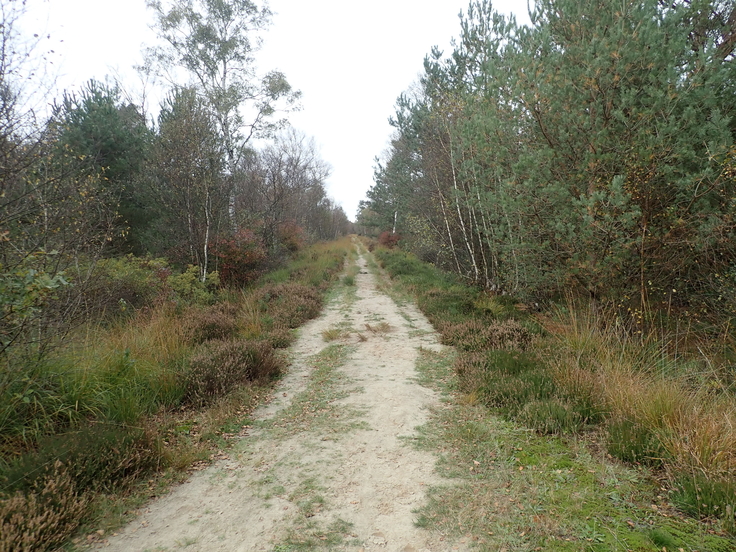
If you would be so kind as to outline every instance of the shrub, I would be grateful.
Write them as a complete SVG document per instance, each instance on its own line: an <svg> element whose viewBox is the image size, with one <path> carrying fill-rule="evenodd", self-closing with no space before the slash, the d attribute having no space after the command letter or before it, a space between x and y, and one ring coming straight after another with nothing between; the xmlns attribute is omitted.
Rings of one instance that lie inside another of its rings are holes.
<svg viewBox="0 0 736 552"><path fill-rule="evenodd" d="M399 235L388 231L383 231L380 235L378 239L378 243L382 246L390 249L395 247L401 239Z"/></svg>
<svg viewBox="0 0 736 552"><path fill-rule="evenodd" d="M87 306L86 311L88 316L99 316L103 314L113 314L149 306L165 296L168 288L167 279L172 272L164 259L144 259L129 255L124 257L103 259L97 262L91 278L83 286L83 299Z"/></svg>
<svg viewBox="0 0 736 552"><path fill-rule="evenodd" d="M318 316L322 307L322 298L318 290L310 286L294 283L270 284L261 289L259 299L262 306L262 311L267 312L273 319L273 327L297 328L307 321Z"/></svg>
<svg viewBox="0 0 736 552"><path fill-rule="evenodd" d="M459 324L447 325L442 331L442 340L444 344L451 345L465 351L482 351L490 349L517 349L522 350L526 348L530 342L532 336L529 330L514 320L508 320L501 322L494 322L488 323L474 319Z"/></svg>
<svg viewBox="0 0 736 552"><path fill-rule="evenodd" d="M191 308L184 315L184 324L186 328L186 334L193 344L197 345L209 340L225 340L235 338L239 330L238 323L238 306L228 302L222 302L207 308Z"/></svg>
<svg viewBox="0 0 736 552"><path fill-rule="evenodd" d="M200 275L200 270L198 266L189 265L185 271L179 274L170 274L167 279L167 283L173 295L173 299L193 304L207 304L213 302L215 298L214 294L220 283L218 272L214 271L209 273L205 282L202 282Z"/></svg>
<svg viewBox="0 0 736 552"><path fill-rule="evenodd" d="M57 462L63 464L65 474L71 478L75 490L81 493L92 491L110 491L117 488L124 488L137 477L155 469L160 463L160 451L154 439L142 429L125 427L111 424L98 423L63 434L40 438L36 451L24 454L3 470L4 489L11 491L30 491L44 484L44 480L54 476Z"/></svg>
<svg viewBox="0 0 736 552"><path fill-rule="evenodd" d="M287 222L279 225L277 229L277 236L279 244L281 247L290 253L295 253L303 248L306 243L306 239L303 228L302 228L293 222Z"/></svg>
<svg viewBox="0 0 736 552"><path fill-rule="evenodd" d="M221 282L225 285L233 287L242 287L255 280L263 273L268 256L266 249L261 239L252 231L248 229L241 229L233 237L220 239L213 244L213 255L216 259Z"/></svg>
<svg viewBox="0 0 736 552"><path fill-rule="evenodd" d="M288 348L294 340L295 336L289 328L281 327L277 328L274 328L269 332L265 339L274 349L284 348Z"/></svg>
<svg viewBox="0 0 736 552"><path fill-rule="evenodd" d="M191 358L189 368L185 377L185 401L196 406L202 406L210 403L217 398L223 396L240 385L259 380L264 380L277 376L283 368L284 362L274 354L273 348L266 342L240 340L238 341L209 341L201 345L198 351Z"/></svg>
<svg viewBox="0 0 736 552"><path fill-rule="evenodd" d="M440 334L444 334L446 329L456 324L460 324L465 323L472 314L472 304L461 297L443 292L439 292L435 294L430 292L419 296L417 299L417 304Z"/></svg>
<svg viewBox="0 0 736 552"><path fill-rule="evenodd" d="M79 496L73 480L60 461L53 463L53 470L35 483L26 493L18 491L11 495L0 498L0 552L34 552L52 549L60 545L76 530L87 509L87 502L84 496Z"/></svg>

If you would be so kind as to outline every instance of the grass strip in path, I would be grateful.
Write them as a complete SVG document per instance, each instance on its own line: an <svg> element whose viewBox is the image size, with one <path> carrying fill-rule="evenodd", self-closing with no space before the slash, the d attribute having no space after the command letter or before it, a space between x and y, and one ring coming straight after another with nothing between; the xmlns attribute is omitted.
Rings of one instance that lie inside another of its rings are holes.
<svg viewBox="0 0 736 552"><path fill-rule="evenodd" d="M310 378L307 388L292 399L291 404L273 418L261 422L261 428L270 429L269 438L285 438L304 431L320 431L331 434L347 431L355 426L359 411L336 405L335 401L348 396L356 390L349 388L349 378L342 372L338 370L348 358L354 348L344 344L331 344L307 360L310 370Z"/></svg>

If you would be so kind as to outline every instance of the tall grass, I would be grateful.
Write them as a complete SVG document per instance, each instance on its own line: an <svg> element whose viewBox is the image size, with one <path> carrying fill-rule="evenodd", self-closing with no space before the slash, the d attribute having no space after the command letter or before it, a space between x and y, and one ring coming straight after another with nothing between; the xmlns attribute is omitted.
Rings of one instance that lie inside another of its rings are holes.
<svg viewBox="0 0 736 552"><path fill-rule="evenodd" d="M722 371L701 353L703 347L694 347L689 351L682 349L682 335L670 335L662 329L645 335L630 333L600 312L593 309L572 304L558 313L555 325L557 332L547 357L559 385L578 395L580 400L594 401L604 413L608 452L626 461L648 464L662 468L669 478L673 500L684 510L694 515L722 517L726 525L733 525L733 509L736 504L736 398L723 382Z"/></svg>

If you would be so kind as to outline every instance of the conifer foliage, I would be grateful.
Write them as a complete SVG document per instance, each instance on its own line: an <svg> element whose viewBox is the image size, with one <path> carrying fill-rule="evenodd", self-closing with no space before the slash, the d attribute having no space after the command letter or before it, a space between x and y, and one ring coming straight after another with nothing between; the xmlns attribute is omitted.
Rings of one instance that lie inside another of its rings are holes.
<svg viewBox="0 0 736 552"><path fill-rule="evenodd" d="M427 58L419 86L399 98L393 124L396 130L393 142L376 169L376 183L363 206L362 223L401 234L406 247L484 287L544 298L572 289L593 297L613 299L633 309L646 305L685 309L700 316L735 312L736 271L734 150L734 59L736 6L731 2L635 0L616 2L568 0L538 0L530 12L530 26L496 13L488 0L474 1L461 19L461 35L449 57L435 50Z"/></svg>

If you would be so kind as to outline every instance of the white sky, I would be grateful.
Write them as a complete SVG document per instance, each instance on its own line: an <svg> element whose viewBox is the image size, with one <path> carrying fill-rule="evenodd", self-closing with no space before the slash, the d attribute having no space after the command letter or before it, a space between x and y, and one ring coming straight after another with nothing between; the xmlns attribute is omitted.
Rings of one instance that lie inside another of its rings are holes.
<svg viewBox="0 0 736 552"><path fill-rule="evenodd" d="M292 126L315 138L322 158L332 166L332 174L327 183L329 195L341 205L351 219L355 218L358 204L372 184L374 159L386 149L392 130L387 121L393 115L395 101L420 75L424 58L435 44L449 54L451 38L460 34L458 12L467 10L468 0L270 0L269 5L274 13L273 24L266 34L264 48L258 58L261 71L276 69L284 72L293 87L302 91L302 111L289 115ZM153 44L155 37L149 26L154 21L143 0L28 0L29 17L27 31L51 36L50 41L59 75L58 84L61 89L77 89L90 79L104 80L106 75L120 75L124 88L134 92L140 89L140 82L132 67L140 62L143 44ZM514 12L520 20L527 21L527 0L496 0L493 5L500 12Z"/></svg>

